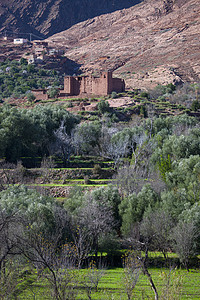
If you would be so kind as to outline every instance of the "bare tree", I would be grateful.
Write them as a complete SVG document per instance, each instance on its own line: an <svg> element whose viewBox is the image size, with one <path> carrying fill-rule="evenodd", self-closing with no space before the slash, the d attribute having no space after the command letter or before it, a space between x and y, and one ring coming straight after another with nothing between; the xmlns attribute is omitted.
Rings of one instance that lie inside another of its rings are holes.
<svg viewBox="0 0 200 300"><path fill-rule="evenodd" d="M128 300L131 300L132 298L133 292L141 272L142 266L140 260L137 258L139 257L137 252L129 250L124 256L123 259L124 276L123 281L124 288L127 295Z"/></svg>
<svg viewBox="0 0 200 300"><path fill-rule="evenodd" d="M53 159L51 158L53 157L48 157L44 156L42 160L40 169L44 182L49 182L51 181L52 173L53 173L52 170L55 166L55 163Z"/></svg>
<svg viewBox="0 0 200 300"><path fill-rule="evenodd" d="M100 282L102 277L103 277L105 272L102 266L100 264L97 269L97 267L96 263L93 261L91 261L88 268L83 277L82 283L86 291L88 299L91 300L92 298L92 291L98 292L98 286Z"/></svg>
<svg viewBox="0 0 200 300"><path fill-rule="evenodd" d="M180 261L184 264L185 268L189 271L189 261L192 256L196 254L195 244L195 240L199 234L195 225L193 222L186 222L180 221L174 229L173 228L172 236L174 243L174 249L177 254L178 254Z"/></svg>
<svg viewBox="0 0 200 300"><path fill-rule="evenodd" d="M169 250L171 246L171 231L174 225L174 223L170 215L166 212L162 210L156 210L158 211L153 211L151 212L145 217L143 219L140 226L140 231L150 249L154 250L161 251L166 259L167 258L166 254Z"/></svg>
<svg viewBox="0 0 200 300"><path fill-rule="evenodd" d="M3 160L3 161L0 162L0 170L1 168L0 175L0 190L3 190L7 188L8 184L12 184L15 183L14 177L13 175L15 167L16 169L16 164L12 163L9 163Z"/></svg>
<svg viewBox="0 0 200 300"><path fill-rule="evenodd" d="M123 140L121 139L114 143L112 142L109 143L106 148L106 153L104 149L104 157L106 157L110 159L114 159L115 165L116 166L118 165L121 159L127 155L127 151L129 142L129 136L127 135Z"/></svg>
<svg viewBox="0 0 200 300"><path fill-rule="evenodd" d="M31 285L31 281L26 282L26 279L23 275L23 263L21 259L22 252L20 248L21 238L23 235L23 223L17 212L9 213L4 210L0 209L0 299L10 299L10 297L16 298L16 296L23 292L23 290L27 288Z"/></svg>
<svg viewBox="0 0 200 300"><path fill-rule="evenodd" d="M125 196L129 195L135 192L136 193L138 193L141 189L145 182L140 169L134 170L133 166L129 164L124 164L123 166L119 168L117 174L115 175L114 176L115 181L114 182L118 187L122 195Z"/></svg>
<svg viewBox="0 0 200 300"><path fill-rule="evenodd" d="M21 254L21 252L18 247L19 243L18 237L17 237L15 232L17 231L19 236L20 236L22 231L21 228L22 227L21 220L18 216L16 212L10 214L6 214L1 208L0 210L0 276L5 270L6 266L6 262L8 258L8 257L13 256L20 254Z"/></svg>
<svg viewBox="0 0 200 300"><path fill-rule="evenodd" d="M118 129L114 127L109 127L105 125L102 125L101 131L100 142L99 141L100 147L100 152L99 154L104 157L107 157L107 155L112 156L112 153L110 147L111 139L114 134L118 132Z"/></svg>
<svg viewBox="0 0 200 300"><path fill-rule="evenodd" d="M31 279L27 280L27 273L25 276L24 266L21 260L18 258L14 256L9 256L5 262L5 266L3 270L0 271L1 276L0 277L0 298L1 300L8 299L18 299L21 293L22 295L24 291L24 290L30 288L32 284L32 283Z"/></svg>
<svg viewBox="0 0 200 300"><path fill-rule="evenodd" d="M143 272L147 277L149 281L151 287L153 291L155 296L155 300L158 300L159 296L158 297L158 292L156 286L150 273L147 266L148 260L148 244L144 243L146 242L141 242L140 239L141 239L139 230L138 225L136 229L133 233L133 234L127 241L129 244L134 250L136 254L134 254L137 258L137 259L140 264L141 268ZM142 251L141 253L142 250L145 254L146 255L142 255Z"/></svg>
<svg viewBox="0 0 200 300"><path fill-rule="evenodd" d="M112 209L108 206L107 206L103 203L99 203L93 199L89 194L85 204L84 205L80 210L78 216L78 220L79 226L83 226L85 228L88 235L89 239L92 239L92 246L95 252L96 260L97 262L97 257L99 245L99 241L100 237L111 231L114 225L114 219Z"/></svg>
<svg viewBox="0 0 200 300"><path fill-rule="evenodd" d="M161 291L160 299L167 300L177 300L181 299L181 293L183 285L183 272L182 274L175 268L170 267L169 270L162 270L161 277L163 279L163 283Z"/></svg>
<svg viewBox="0 0 200 300"><path fill-rule="evenodd" d="M75 289L77 280L77 273L75 270L75 257L74 253L75 249L72 243L66 241L65 244L61 243L66 226L68 222L68 218L66 214L64 214L62 210L58 208L58 209L55 213L56 218L56 222L54 232L46 238L44 234L35 230L24 220L25 229L23 237L21 237L19 246L18 246L22 253L38 271L38 275L43 277L48 280L50 289L52 289L53 293L53 297L57 300L72 299L72 300L76 298L76 293Z"/></svg>
<svg viewBox="0 0 200 300"><path fill-rule="evenodd" d="M87 259L92 247L92 237L89 235L88 237L88 232L85 226L81 226L75 222L74 222L73 226L72 224L71 232L73 240L74 248L75 249L74 253L76 260L78 269L80 269L84 260Z"/></svg>
<svg viewBox="0 0 200 300"><path fill-rule="evenodd" d="M54 132L54 142L50 145L49 149L51 154L56 154L60 156L62 158L64 166L66 166L70 159L70 157L73 151L72 139L70 135L68 133L67 135L65 124L64 126L64 121L62 121L60 127L56 130Z"/></svg>

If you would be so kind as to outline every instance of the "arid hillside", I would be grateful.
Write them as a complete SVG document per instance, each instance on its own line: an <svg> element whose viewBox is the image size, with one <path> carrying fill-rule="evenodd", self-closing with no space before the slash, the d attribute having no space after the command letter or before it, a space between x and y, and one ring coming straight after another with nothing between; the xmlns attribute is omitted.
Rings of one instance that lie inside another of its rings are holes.
<svg viewBox="0 0 200 300"><path fill-rule="evenodd" d="M60 45L64 46L68 49L64 55L82 65L83 72L91 72L95 73L101 70L114 70L116 75L125 78L127 85L131 87L137 87L141 88L152 87L159 83L166 84L170 82L177 83L184 81L195 82L200 81L200 0L147 0L131 8L120 10L110 14L102 15L75 25L66 31L57 34L48 39L53 45Z"/></svg>
<svg viewBox="0 0 200 300"><path fill-rule="evenodd" d="M130 7L140 2L140 0L83 0L33 0L35 1L27 0L0 0L0 32L7 30L7 31L27 32L36 34L42 37L51 35L69 28L73 25L83 20L106 13L109 13L121 9Z"/></svg>

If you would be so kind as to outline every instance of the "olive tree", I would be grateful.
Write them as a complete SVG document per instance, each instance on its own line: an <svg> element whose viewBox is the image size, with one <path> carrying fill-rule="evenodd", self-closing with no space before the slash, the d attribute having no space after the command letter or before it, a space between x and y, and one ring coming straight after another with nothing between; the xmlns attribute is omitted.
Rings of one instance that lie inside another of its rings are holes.
<svg viewBox="0 0 200 300"><path fill-rule="evenodd" d="M88 154L94 152L96 147L98 148L99 146L100 130L101 128L100 123L96 122L92 122L88 123L82 123L76 126L76 127L73 133L73 144L77 152L77 153L84 154Z"/></svg>

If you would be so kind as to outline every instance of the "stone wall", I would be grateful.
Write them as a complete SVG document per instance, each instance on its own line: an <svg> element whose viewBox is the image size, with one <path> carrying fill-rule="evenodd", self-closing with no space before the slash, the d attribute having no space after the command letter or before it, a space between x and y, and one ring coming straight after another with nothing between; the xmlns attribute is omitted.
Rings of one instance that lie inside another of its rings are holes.
<svg viewBox="0 0 200 300"><path fill-rule="evenodd" d="M63 92L70 96L81 95L87 94L88 95L107 95L112 93L112 91L121 92L125 91L125 85L124 80L123 80L119 78L112 78L112 72L103 72L100 77L95 77L91 75L85 76L76 76L74 77L70 76L66 76L64 79L64 88Z"/></svg>
<svg viewBox="0 0 200 300"><path fill-rule="evenodd" d="M112 78L112 90L118 93L120 92L124 92L125 90L125 83L123 79L119 78Z"/></svg>
<svg viewBox="0 0 200 300"><path fill-rule="evenodd" d="M32 93L35 95L36 99L37 100L47 100L48 98L47 90L45 89L40 89L36 90L32 90Z"/></svg>

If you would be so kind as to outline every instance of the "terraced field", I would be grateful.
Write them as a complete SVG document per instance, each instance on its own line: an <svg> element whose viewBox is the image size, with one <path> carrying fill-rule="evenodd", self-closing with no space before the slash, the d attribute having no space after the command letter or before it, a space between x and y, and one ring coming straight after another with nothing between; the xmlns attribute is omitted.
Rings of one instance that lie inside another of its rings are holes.
<svg viewBox="0 0 200 300"><path fill-rule="evenodd" d="M64 198L68 195L71 188L75 186L79 186L85 188L92 188L100 186L105 186L114 181L112 178L115 172L113 165L113 161L103 161L101 158L94 160L94 157L81 158L80 156L75 156L70 163L74 167L62 168L64 167L59 168L58 166L63 164L61 160L55 161L56 167L52 167L48 166L44 168L24 168L23 166L10 169L6 168L0 169L0 176L2 184L6 185L15 184L24 184L30 187L45 191L54 197L60 199ZM26 162L32 158L23 158L24 162ZM35 163L39 165L39 158Z"/></svg>

